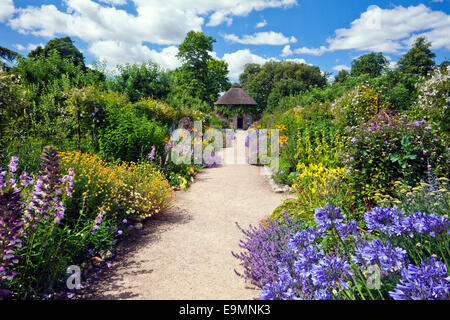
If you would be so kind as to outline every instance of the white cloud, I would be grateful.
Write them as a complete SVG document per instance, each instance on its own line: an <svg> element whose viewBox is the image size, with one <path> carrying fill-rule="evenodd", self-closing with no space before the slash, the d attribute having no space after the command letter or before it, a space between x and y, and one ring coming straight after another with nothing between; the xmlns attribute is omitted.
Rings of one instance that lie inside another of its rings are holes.
<svg viewBox="0 0 450 320"><path fill-rule="evenodd" d="M339 71L344 70L349 71L350 69L351 68L345 65L338 65L332 68L332 69L339 72Z"/></svg>
<svg viewBox="0 0 450 320"><path fill-rule="evenodd" d="M12 0L0 0L0 22L6 21L14 12L15 10L14 5Z"/></svg>
<svg viewBox="0 0 450 320"><path fill-rule="evenodd" d="M360 51L372 51L399 54L406 51L415 38L420 35L426 36L432 43L433 49L445 48L450 50L450 15L440 11L434 11L422 4L407 7L397 6L392 9L382 9L376 6L371 6L357 19L352 22L349 28L342 28L335 31L334 37L327 39L328 46L322 46L318 48L308 48L304 47L298 49L284 48L282 54L285 56L297 53L320 55L327 51L346 50L352 49Z"/></svg>
<svg viewBox="0 0 450 320"><path fill-rule="evenodd" d="M297 42L296 38L292 36L289 38L285 36L281 33L279 33L272 31L267 32L262 32L256 33L252 35L244 35L240 38L233 34L227 34L223 36L226 40L236 43L255 45L283 45L289 43L293 43Z"/></svg>
<svg viewBox="0 0 450 320"><path fill-rule="evenodd" d="M154 10L150 7L137 7L138 15L136 16L114 7L106 7L89 0L64 0L68 7L67 13L59 11L54 5L44 5L40 7L28 7L24 9L18 9L18 17L10 20L10 27L24 34L30 33L46 37L52 37L61 34L78 37L83 40L89 42L109 40L117 40L129 43L138 43L144 41L159 44L173 44L180 43L184 38L187 31L192 30L200 31L203 23L203 18L197 17L192 13L185 13L180 10L168 10L162 7Z"/></svg>
<svg viewBox="0 0 450 320"><path fill-rule="evenodd" d="M17 50L22 51L26 50L26 47L20 44L15 44L14 46Z"/></svg>
<svg viewBox="0 0 450 320"><path fill-rule="evenodd" d="M300 48L297 48L293 50L291 49L290 45L286 45L283 49L281 55L283 57L289 56L295 54L307 54L319 56L323 54L324 52L328 51L326 47L322 46L319 48L308 48L304 47Z"/></svg>
<svg viewBox="0 0 450 320"><path fill-rule="evenodd" d="M113 5L123 5L127 3L127 0L98 0L101 2Z"/></svg>
<svg viewBox="0 0 450 320"><path fill-rule="evenodd" d="M180 0L169 0L172 2L177 3L184 7L204 8L198 11L213 12L207 25L208 26L216 26L224 22L231 23L232 16L246 17L251 11L260 11L267 8L287 8L297 4L297 0L242 0L238 2L234 0L223 0L219 1L199 0L190 1Z"/></svg>
<svg viewBox="0 0 450 320"><path fill-rule="evenodd" d="M41 43L37 44L30 43L26 46L24 46L20 44L15 44L14 47L20 51L30 51L35 50L38 46L45 47L45 44Z"/></svg>
<svg viewBox="0 0 450 320"><path fill-rule="evenodd" d="M264 20L256 24L256 28L261 28L267 25L267 22L264 18Z"/></svg>
<svg viewBox="0 0 450 320"><path fill-rule="evenodd" d="M161 65L163 68L174 69L181 65L180 61L175 57L178 52L178 48L174 46L170 46L158 51L150 49L146 46L141 44L133 45L127 44L123 42L111 40L99 41L95 42L89 47L89 51L97 57L106 60L109 68L113 68L119 64L123 64L126 62L135 63L151 60Z"/></svg>
<svg viewBox="0 0 450 320"><path fill-rule="evenodd" d="M107 59L109 66L116 63L135 62L150 58L168 68L173 68L179 65L179 61L175 57L176 51L174 45L181 43L189 30L201 31L206 19L211 27L225 22L231 23L234 16L245 16L254 11L258 11L268 8L284 8L298 4L296 0L242 0L238 3L234 0L213 1L209 0L194 0L190 1L180 0L133 0L137 14L131 14L124 10L113 6L125 4L127 0L103 0L99 3L91 0L64 0L66 11L61 11L53 5L30 6L16 10L16 16L9 21L9 25L15 30L23 34L30 34L50 38L60 35L76 37L88 43L89 51L99 59ZM143 43L163 45L169 46L159 51L151 49ZM13 5L11 0L0 0L0 9L7 4ZM10 16L5 14L6 10L0 10L0 18Z"/></svg>
<svg viewBox="0 0 450 320"><path fill-rule="evenodd" d="M239 50L235 52L231 53L224 54L222 59L228 63L229 69L229 78L233 81L238 80L239 76L244 70L246 64L252 63L263 64L270 60L251 53L249 49L242 49L244 50Z"/></svg>

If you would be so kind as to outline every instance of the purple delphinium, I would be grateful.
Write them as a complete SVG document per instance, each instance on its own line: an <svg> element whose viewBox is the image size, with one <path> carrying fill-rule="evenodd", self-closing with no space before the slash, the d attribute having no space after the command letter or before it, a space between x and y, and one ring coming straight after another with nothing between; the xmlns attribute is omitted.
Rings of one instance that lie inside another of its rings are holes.
<svg viewBox="0 0 450 320"><path fill-rule="evenodd" d="M366 241L363 243L358 245L354 255L353 254L352 259L355 263L367 266L375 264L379 265L383 273L391 272L402 269L407 260L407 251L399 247L395 247L389 242L383 242L378 239L371 241Z"/></svg>
<svg viewBox="0 0 450 320"><path fill-rule="evenodd" d="M414 265L410 265L406 268L402 270L402 276L394 291L390 291L389 293L392 298L396 300L450 300L450 276L445 264L434 258L432 258L421 262L420 268Z"/></svg>
<svg viewBox="0 0 450 320"><path fill-rule="evenodd" d="M401 224L402 218L404 218L404 212L400 211L395 207L389 208L376 207L369 212L365 214L364 218L366 222L367 227L370 232L377 230L390 236L395 235L399 235L403 232Z"/></svg>
<svg viewBox="0 0 450 320"><path fill-rule="evenodd" d="M153 161L155 159L156 153L155 146L152 146L152 148L149 154L148 155L148 159L149 161Z"/></svg>
<svg viewBox="0 0 450 320"><path fill-rule="evenodd" d="M340 209L329 204L324 207L319 207L315 209L314 217L316 222L317 222L317 226L318 230L323 231L329 230L330 228L339 226L346 217L345 214L341 213Z"/></svg>
<svg viewBox="0 0 450 320"><path fill-rule="evenodd" d="M73 168L69 168L69 173L62 178L62 183L67 183L66 190L66 194L68 197L72 196L73 192L73 188L75 177L75 172Z"/></svg>
<svg viewBox="0 0 450 320"><path fill-rule="evenodd" d="M13 279L18 274L10 269L11 267L18 262L19 256L15 254L15 250L23 245L23 222L22 218L23 204L21 197L21 190L16 184L13 175L15 173L18 159L17 157L12 157L9 168L10 170L10 175L8 179L5 179L7 173L0 168L0 175L1 179L0 184L0 284L5 281ZM7 295L9 291L5 290L1 290L3 296Z"/></svg>
<svg viewBox="0 0 450 320"><path fill-rule="evenodd" d="M24 171L20 176L21 186L24 187L29 186L34 184L34 180L30 177L26 171Z"/></svg>
<svg viewBox="0 0 450 320"><path fill-rule="evenodd" d="M44 148L41 159L42 160L41 165L43 169L38 173L40 174L35 183L31 198L26 209L25 214L26 219L28 223L41 222L43 223L53 216L53 222L57 225L64 216L65 208L60 198L62 194L62 190L61 187L65 181L71 184L71 178L74 174L73 170L69 170L69 175L64 178L60 178L60 172L57 151L54 146L48 146ZM67 196L70 196L72 190L69 188Z"/></svg>

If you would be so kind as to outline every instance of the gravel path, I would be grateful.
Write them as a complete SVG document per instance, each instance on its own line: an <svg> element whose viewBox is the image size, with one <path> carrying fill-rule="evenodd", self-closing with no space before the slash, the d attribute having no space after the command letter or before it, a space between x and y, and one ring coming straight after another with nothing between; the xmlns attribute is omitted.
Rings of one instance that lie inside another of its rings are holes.
<svg viewBox="0 0 450 320"><path fill-rule="evenodd" d="M181 191L177 192L175 207L160 216L154 218L147 224L134 248L122 257L119 264L104 281L100 283L96 289L95 298L100 299L213 299L251 299L257 296L258 292L234 273L234 269L241 270L238 261L231 255L231 251L239 252L238 244L243 235L234 224L237 222L244 227L258 222L269 215L282 201L287 196L272 192L268 182L260 172L260 168L248 165L225 164L215 168L202 170L187 192ZM238 130L236 144L243 144L246 133Z"/></svg>

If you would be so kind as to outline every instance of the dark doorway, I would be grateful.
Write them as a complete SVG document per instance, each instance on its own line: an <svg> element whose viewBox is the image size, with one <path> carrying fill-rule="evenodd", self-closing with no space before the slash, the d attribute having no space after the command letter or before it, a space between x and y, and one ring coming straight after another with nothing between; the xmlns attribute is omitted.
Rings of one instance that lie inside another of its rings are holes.
<svg viewBox="0 0 450 320"><path fill-rule="evenodd" d="M243 129L243 117L238 117L237 122L237 129Z"/></svg>

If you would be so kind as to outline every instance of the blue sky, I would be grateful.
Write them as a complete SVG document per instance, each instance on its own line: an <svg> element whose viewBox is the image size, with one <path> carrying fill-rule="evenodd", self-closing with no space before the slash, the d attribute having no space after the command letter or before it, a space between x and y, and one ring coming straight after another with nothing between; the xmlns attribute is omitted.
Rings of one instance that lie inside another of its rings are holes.
<svg viewBox="0 0 450 320"><path fill-rule="evenodd" d="M235 82L246 63L263 63L269 59L297 61L319 66L323 70L335 74L340 70L349 68L353 58L372 51L382 51L390 60L393 67L400 56L407 51L417 36L424 35L432 42L437 64L450 56L450 0L404 1L326 0L127 0L0 0L0 44L24 54L55 37L70 36L86 58L86 63L90 64L95 60L105 60L109 66L130 62L141 62L150 59L167 68L175 68L180 65L176 57L177 47L189 30L201 31L216 38L214 57L228 61L231 79Z"/></svg>

